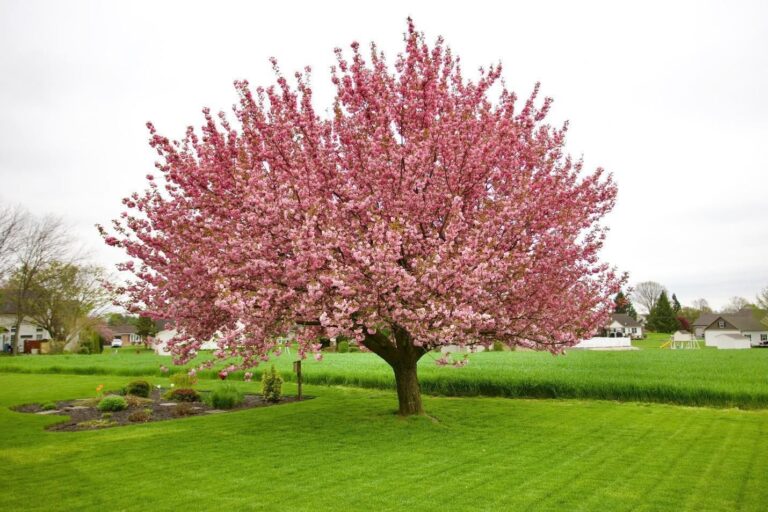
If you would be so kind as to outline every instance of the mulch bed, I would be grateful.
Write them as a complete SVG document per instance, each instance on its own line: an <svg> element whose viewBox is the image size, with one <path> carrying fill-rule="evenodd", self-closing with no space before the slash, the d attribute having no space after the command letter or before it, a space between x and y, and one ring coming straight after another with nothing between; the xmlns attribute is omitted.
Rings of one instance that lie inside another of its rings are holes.
<svg viewBox="0 0 768 512"><path fill-rule="evenodd" d="M277 402L268 402L259 395L245 394L242 404L231 409L216 409L201 401L195 402L173 402L162 397L164 391L154 388L151 393L150 398L138 399L142 403L131 405L125 410L112 412L104 418L104 413L97 408L98 399L82 399L53 402L55 409L45 410L42 404L37 403L21 405L11 408L17 412L64 416L70 417L61 422L46 427L47 430L58 431L73 431L90 430L143 423L178 419L191 416L231 412L246 409L278 405L298 401L296 396L284 396ZM152 410L148 416L137 420L136 415L144 410ZM315 398L310 396L303 396L301 401Z"/></svg>

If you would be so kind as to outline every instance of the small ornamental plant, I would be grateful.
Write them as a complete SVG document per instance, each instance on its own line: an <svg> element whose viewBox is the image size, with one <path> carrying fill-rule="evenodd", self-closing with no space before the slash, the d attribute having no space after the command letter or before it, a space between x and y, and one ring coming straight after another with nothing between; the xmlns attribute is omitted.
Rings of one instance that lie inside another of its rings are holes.
<svg viewBox="0 0 768 512"><path fill-rule="evenodd" d="M128 405L126 401L122 396L116 395L108 395L101 400L98 405L97 408L103 412L108 411L120 411L126 409Z"/></svg>
<svg viewBox="0 0 768 512"><path fill-rule="evenodd" d="M146 398L149 396L150 388L150 384L143 380L137 380L129 383L126 387L126 395L132 395Z"/></svg>
<svg viewBox="0 0 768 512"><path fill-rule="evenodd" d="M198 392L193 389L185 388L177 388L172 390L165 396L170 400L180 402L195 402L200 401L200 396Z"/></svg>
<svg viewBox="0 0 768 512"><path fill-rule="evenodd" d="M282 393L282 387L283 379L280 374L276 370L274 365L272 365L270 371L262 373L262 395L265 400L272 402L277 402L281 399Z"/></svg>
<svg viewBox="0 0 768 512"><path fill-rule="evenodd" d="M171 385L178 388L188 389L192 388L198 384L198 379L196 375L197 374L193 374L181 372L179 373L174 373L170 378Z"/></svg>
<svg viewBox="0 0 768 512"><path fill-rule="evenodd" d="M231 409L240 405L243 401L243 394L235 387L231 385L223 385L223 386L213 391L209 396L208 401L211 406L218 409Z"/></svg>
<svg viewBox="0 0 768 512"><path fill-rule="evenodd" d="M152 410L148 408L134 411L128 416L128 421L137 423L141 423L150 421L152 414Z"/></svg>

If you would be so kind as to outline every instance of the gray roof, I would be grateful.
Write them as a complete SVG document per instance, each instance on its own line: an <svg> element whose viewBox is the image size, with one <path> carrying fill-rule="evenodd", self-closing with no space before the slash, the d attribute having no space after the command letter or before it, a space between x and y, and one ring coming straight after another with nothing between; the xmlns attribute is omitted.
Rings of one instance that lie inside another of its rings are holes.
<svg viewBox="0 0 768 512"><path fill-rule="evenodd" d="M641 327L641 324L628 315L619 313L613 313L612 316L612 321L616 321L625 327Z"/></svg>
<svg viewBox="0 0 768 512"><path fill-rule="evenodd" d="M743 332L746 331L768 331L768 325L761 322L761 320L752 314L748 315L737 313L735 314L716 315L713 321L708 324L707 328L712 325L721 318Z"/></svg>
<svg viewBox="0 0 768 512"><path fill-rule="evenodd" d="M714 313L703 313L693 322L692 326L705 327L711 325L711 323L721 315Z"/></svg>
<svg viewBox="0 0 768 512"><path fill-rule="evenodd" d="M134 334L136 330L135 326L130 324L120 324L122 325L109 326L109 328L116 336L128 334Z"/></svg>

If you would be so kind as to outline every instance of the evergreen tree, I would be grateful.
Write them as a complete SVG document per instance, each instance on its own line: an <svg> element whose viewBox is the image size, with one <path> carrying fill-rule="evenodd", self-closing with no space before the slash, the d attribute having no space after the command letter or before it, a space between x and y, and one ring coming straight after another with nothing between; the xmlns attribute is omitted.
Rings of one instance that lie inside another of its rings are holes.
<svg viewBox="0 0 768 512"><path fill-rule="evenodd" d="M668 298L666 292L662 292L656 304L650 312L647 323L647 328L653 331L667 333L671 333L678 329L678 322L672 307Z"/></svg>
<svg viewBox="0 0 768 512"><path fill-rule="evenodd" d="M682 307L679 301L676 296L677 295L673 293L672 298L672 308L675 313L679 313Z"/></svg>

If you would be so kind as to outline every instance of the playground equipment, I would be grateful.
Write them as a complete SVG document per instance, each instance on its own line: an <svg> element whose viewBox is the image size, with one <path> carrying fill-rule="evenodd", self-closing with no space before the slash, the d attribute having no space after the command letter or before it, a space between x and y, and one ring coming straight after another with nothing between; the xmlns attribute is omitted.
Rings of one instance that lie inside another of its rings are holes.
<svg viewBox="0 0 768 512"><path fill-rule="evenodd" d="M700 349L699 343L701 340L697 339L692 333L683 333L678 331L671 336L669 340L660 346L661 349Z"/></svg>

